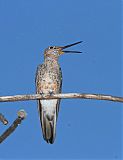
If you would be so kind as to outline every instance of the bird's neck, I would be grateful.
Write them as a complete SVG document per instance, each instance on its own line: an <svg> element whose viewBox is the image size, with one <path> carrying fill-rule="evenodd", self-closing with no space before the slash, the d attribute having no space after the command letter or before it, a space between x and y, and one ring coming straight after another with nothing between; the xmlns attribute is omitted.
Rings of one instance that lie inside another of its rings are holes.
<svg viewBox="0 0 123 160"><path fill-rule="evenodd" d="M45 57L44 62L45 65L50 68L57 68L59 66L58 59L59 58L49 57Z"/></svg>

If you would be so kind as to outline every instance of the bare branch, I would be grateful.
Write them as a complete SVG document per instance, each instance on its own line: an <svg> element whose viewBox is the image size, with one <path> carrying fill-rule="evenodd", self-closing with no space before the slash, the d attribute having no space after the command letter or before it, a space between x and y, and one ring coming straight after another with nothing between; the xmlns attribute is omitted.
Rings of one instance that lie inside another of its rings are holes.
<svg viewBox="0 0 123 160"><path fill-rule="evenodd" d="M5 125L9 124L8 123L7 119L5 118L3 114L0 113L0 121Z"/></svg>
<svg viewBox="0 0 123 160"><path fill-rule="evenodd" d="M21 125L21 121L25 119L26 117L26 112L24 110L20 110L18 113L18 117L17 118L9 128L0 136L0 143L2 143L13 131L17 128L20 123Z"/></svg>
<svg viewBox="0 0 123 160"><path fill-rule="evenodd" d="M30 95L22 95L8 96L4 96L0 97L0 102L8 102L21 101L32 100L36 100L43 99L41 100L48 99L70 99L72 98L79 99L77 98L81 99L79 98L84 99L89 99L104 100L112 101L117 102L122 102L123 104L123 97L118 97L110 95L96 94L92 94L76 93L63 93L61 94L55 94L51 96L49 95L32 94Z"/></svg>

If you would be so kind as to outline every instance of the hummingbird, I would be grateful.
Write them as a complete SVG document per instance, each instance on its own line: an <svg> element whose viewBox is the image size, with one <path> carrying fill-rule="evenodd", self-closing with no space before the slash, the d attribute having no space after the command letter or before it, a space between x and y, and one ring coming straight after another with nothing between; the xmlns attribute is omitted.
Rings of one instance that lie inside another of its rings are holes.
<svg viewBox="0 0 123 160"><path fill-rule="evenodd" d="M35 81L36 85L36 92L37 94L46 95L50 95L57 94L61 93L62 85L62 72L60 66L58 62L59 56L64 54L65 53L81 53L83 52L75 51L67 51L63 49L65 49L78 44L82 42L83 41L80 41L78 42L64 46L51 46L45 49L44 54L44 63L39 65L38 66L37 68ZM56 126L58 115L60 103L60 99L50 99L48 100L38 100L38 111L39 113L42 130L44 141L45 139L47 143L49 143L53 144L56 136Z"/></svg>

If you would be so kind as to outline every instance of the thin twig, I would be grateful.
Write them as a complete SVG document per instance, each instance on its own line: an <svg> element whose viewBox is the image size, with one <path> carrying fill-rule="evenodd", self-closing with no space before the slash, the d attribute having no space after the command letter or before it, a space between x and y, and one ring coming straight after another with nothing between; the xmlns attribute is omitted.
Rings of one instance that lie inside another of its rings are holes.
<svg viewBox="0 0 123 160"><path fill-rule="evenodd" d="M18 113L18 117L17 118L9 128L0 136L0 143L2 143L13 131L17 128L20 123L21 125L21 121L25 119L26 115L26 112L24 110L20 110Z"/></svg>
<svg viewBox="0 0 123 160"><path fill-rule="evenodd" d="M89 99L104 100L112 101L117 102L122 102L123 104L123 97L118 97L110 95L96 94L92 94L76 93L63 93L61 94L55 94L51 96L49 95L32 94L28 95L23 95L7 96L1 96L0 98L0 102L8 102L21 101L32 100L36 100L43 99L41 100L48 99L69 99L74 98L79 99L77 98L81 99L79 98L84 99Z"/></svg>
<svg viewBox="0 0 123 160"><path fill-rule="evenodd" d="M3 114L0 113L0 121L5 125L9 124L8 123L7 119L5 118Z"/></svg>

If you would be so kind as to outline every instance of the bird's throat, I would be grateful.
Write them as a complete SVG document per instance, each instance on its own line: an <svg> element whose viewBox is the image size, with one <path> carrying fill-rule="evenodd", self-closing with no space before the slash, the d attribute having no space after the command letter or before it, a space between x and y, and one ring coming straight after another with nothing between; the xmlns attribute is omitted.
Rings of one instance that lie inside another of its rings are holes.
<svg viewBox="0 0 123 160"><path fill-rule="evenodd" d="M44 62L47 67L50 68L54 68L54 69L58 67L59 66L58 62L58 58L53 57L49 56L51 57L45 57L45 58Z"/></svg>

